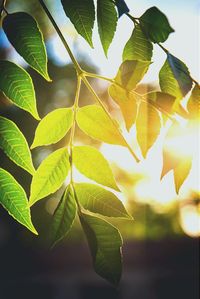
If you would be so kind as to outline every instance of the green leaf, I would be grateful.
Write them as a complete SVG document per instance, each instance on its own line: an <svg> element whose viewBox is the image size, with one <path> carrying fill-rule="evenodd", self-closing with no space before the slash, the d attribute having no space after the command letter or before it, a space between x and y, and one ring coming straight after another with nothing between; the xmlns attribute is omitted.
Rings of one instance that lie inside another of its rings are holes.
<svg viewBox="0 0 200 299"><path fill-rule="evenodd" d="M97 16L98 28L99 34L104 51L104 52L107 57L107 53L110 45L112 41L116 30L118 17L117 18L117 13L115 8L115 4L111 1L103 0L97 0Z"/></svg>
<svg viewBox="0 0 200 299"><path fill-rule="evenodd" d="M187 108L190 114L191 118L195 119L199 119L200 117L200 86L196 84L193 89L187 105Z"/></svg>
<svg viewBox="0 0 200 299"><path fill-rule="evenodd" d="M142 79L147 71L151 62L151 61L130 60L129 60L125 60L121 65L119 69L116 78L115 76L115 81L119 84L124 88L130 91L133 90Z"/></svg>
<svg viewBox="0 0 200 299"><path fill-rule="evenodd" d="M165 111L169 113L173 112L172 111L173 106L176 99L175 97L167 93L161 92L151 92L144 95L146 96L147 101L154 103Z"/></svg>
<svg viewBox="0 0 200 299"><path fill-rule="evenodd" d="M0 203L8 212L13 218L26 227L32 232L37 235L37 232L34 227L31 220L30 209L28 205L28 202L26 194L24 190L14 178L11 174L4 170L5 169L0 168Z"/></svg>
<svg viewBox="0 0 200 299"><path fill-rule="evenodd" d="M127 5L124 0L115 0L115 3L117 4L115 4L117 8L119 16L120 17L124 14L128 13L129 11L129 9Z"/></svg>
<svg viewBox="0 0 200 299"><path fill-rule="evenodd" d="M65 180L68 174L70 168L69 159L68 153L66 148L62 148L57 150L48 156L40 165L34 175L32 181L31 186L30 205L32 205L41 199L53 193L59 189Z"/></svg>
<svg viewBox="0 0 200 299"><path fill-rule="evenodd" d="M24 69L13 63L9 61L4 61L0 60L0 89L8 99L12 101L14 104L22 109L27 111L34 117L38 120L40 119L37 111L34 87L30 76Z"/></svg>
<svg viewBox="0 0 200 299"><path fill-rule="evenodd" d="M78 200L83 207L85 209L91 211L91 212L110 217L115 217L132 219L132 218L127 212L124 207L122 203L112 192L108 191L101 187L97 185L85 183L78 183L80 184L75 184L75 190Z"/></svg>
<svg viewBox="0 0 200 299"><path fill-rule="evenodd" d="M111 144L114 144L126 146L124 140L113 123L109 118L101 107L96 105L89 105L83 107L78 110L77 115L77 122L80 129L91 137L98 140Z"/></svg>
<svg viewBox="0 0 200 299"><path fill-rule="evenodd" d="M113 100L119 105L123 115L125 122L127 130L129 131L136 119L137 111L137 105L136 100L134 94L120 87L113 84L109 87L109 93Z"/></svg>
<svg viewBox="0 0 200 299"><path fill-rule="evenodd" d="M150 42L142 31L139 25L136 25L134 29L130 38L126 44L123 51L123 61L128 60L136 60L151 61L152 56L153 52L153 46L151 42Z"/></svg>
<svg viewBox="0 0 200 299"><path fill-rule="evenodd" d="M139 109L137 119L136 121L137 139L142 152L143 156L146 157L148 150L152 147L156 140L160 132L161 126L161 122L159 114L157 110L153 107L147 103L141 103Z"/></svg>
<svg viewBox="0 0 200 299"><path fill-rule="evenodd" d="M92 30L94 25L95 17L95 10L93 0L78 0L74 1L68 0L61 0L64 10L67 16L73 24L78 33L88 42L91 47L93 47L92 36Z"/></svg>
<svg viewBox="0 0 200 299"><path fill-rule="evenodd" d="M189 92L192 87L192 80L191 80L189 71L186 65L181 61L179 59L168 53L167 58L163 66L160 71L159 76L160 86L162 91L172 95L176 97L178 101L176 102L178 103L180 99L181 99Z"/></svg>
<svg viewBox="0 0 200 299"><path fill-rule="evenodd" d="M53 220L50 233L52 241L52 246L54 246L60 241L64 238L66 237L72 226L76 215L77 209L76 203L74 197L73 191L71 187L69 185L64 192L60 201L55 211L53 216Z"/></svg>
<svg viewBox="0 0 200 299"><path fill-rule="evenodd" d="M76 146L73 150L73 162L77 169L84 175L100 184L101 184L119 191L119 188L118 188L111 169L107 161L104 157L99 151L92 147L88 146Z"/></svg>
<svg viewBox="0 0 200 299"><path fill-rule="evenodd" d="M20 55L24 58L27 63L40 74L48 81L51 81L48 74L47 65L47 56L43 38L42 34L35 19L30 15L26 13L22 12L15 13L9 14L3 19L3 28L9 41Z"/></svg>
<svg viewBox="0 0 200 299"><path fill-rule="evenodd" d="M65 136L71 127L73 122L73 112L71 108L61 108L53 111L46 115L40 122L37 128L36 127L35 137L32 145L31 148L33 148L44 145L48 145L56 143Z"/></svg>
<svg viewBox="0 0 200 299"><path fill-rule="evenodd" d="M31 155L27 142L24 136L17 126L11 121L5 118L0 116L0 147L13 162L27 171L31 174L34 174L35 170L33 166Z"/></svg>
<svg viewBox="0 0 200 299"><path fill-rule="evenodd" d="M121 278L122 266L122 260L121 253L122 239L120 234L118 230L113 226L111 224L100 218L83 213L80 215L80 219L82 226L87 238L93 260L94 268L97 274L98 274L111 283L117 286Z"/></svg>
<svg viewBox="0 0 200 299"><path fill-rule="evenodd" d="M163 42L166 41L170 33L174 32L174 29L171 27L167 18L157 7L152 7L146 11L140 18L139 21L140 21L140 25L142 29L146 35L152 42L157 43Z"/></svg>

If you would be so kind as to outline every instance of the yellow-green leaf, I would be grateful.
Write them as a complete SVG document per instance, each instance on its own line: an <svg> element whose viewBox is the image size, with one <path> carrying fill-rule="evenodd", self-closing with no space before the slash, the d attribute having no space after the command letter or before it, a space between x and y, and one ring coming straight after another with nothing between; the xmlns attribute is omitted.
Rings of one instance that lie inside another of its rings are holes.
<svg viewBox="0 0 200 299"><path fill-rule="evenodd" d="M32 181L31 186L30 205L32 205L41 199L53 193L59 189L65 180L68 174L70 167L69 160L69 156L66 148L62 148L57 150L48 156L40 165L34 175Z"/></svg>
<svg viewBox="0 0 200 299"><path fill-rule="evenodd" d="M107 161L101 153L96 149L90 146L76 146L73 150L73 162L77 169L84 175L100 184L107 186L116 190L119 191L119 188L118 188L111 169Z"/></svg>
<svg viewBox="0 0 200 299"><path fill-rule="evenodd" d="M36 127L35 137L32 145L31 148L33 148L44 145L48 145L56 143L65 136L71 127L72 126L73 118L73 112L71 108L61 108L53 111L46 115L40 122L37 128Z"/></svg>
<svg viewBox="0 0 200 299"><path fill-rule="evenodd" d="M106 114L104 110L100 106L94 105L89 105L79 109L77 113L77 122L80 129L91 137L98 140L111 144L114 144L126 146L124 140L118 131L116 127Z"/></svg>
<svg viewBox="0 0 200 299"><path fill-rule="evenodd" d="M30 76L24 69L13 63L9 61L5 61L1 60L0 63L0 91L2 91L9 100L10 100L17 106L24 110L28 111L32 116L38 120L40 119L37 110L36 105L36 101L34 87Z"/></svg>
<svg viewBox="0 0 200 299"><path fill-rule="evenodd" d="M190 114L191 118L195 119L199 119L200 117L200 86L196 84L193 89L187 105L187 108Z"/></svg>
<svg viewBox="0 0 200 299"><path fill-rule="evenodd" d="M8 212L13 218L26 227L32 232L37 235L37 232L34 227L31 220L30 207L29 209L27 197L25 192L21 185L17 182L11 174L4 170L5 169L0 168L0 203Z"/></svg>

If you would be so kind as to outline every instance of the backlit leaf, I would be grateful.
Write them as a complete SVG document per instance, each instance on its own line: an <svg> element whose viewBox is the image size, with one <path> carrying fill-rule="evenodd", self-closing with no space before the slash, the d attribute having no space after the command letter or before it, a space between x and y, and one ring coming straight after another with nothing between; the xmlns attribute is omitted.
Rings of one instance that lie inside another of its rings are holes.
<svg viewBox="0 0 200 299"><path fill-rule="evenodd" d="M131 219L131 217L127 212L124 207L121 201L111 192L97 185L85 183L78 183L80 184L75 184L75 191L78 199L80 203L84 208L85 209L90 211L91 212L100 214L105 216L112 217L126 218Z"/></svg>
<svg viewBox="0 0 200 299"><path fill-rule="evenodd" d="M82 213L80 217L81 222L82 226L87 238L93 260L94 268L97 274L98 274L113 284L117 286L121 278L122 264L121 249L122 243L122 239L120 234L118 230L113 226L111 224L100 218L83 213Z"/></svg>
<svg viewBox="0 0 200 299"><path fill-rule="evenodd" d="M16 50L25 60L28 64L40 74L48 81L51 81L48 74L47 65L47 56L43 38L42 34L35 19L30 15L26 13L22 12L15 13L9 14L3 19L3 28L6 34L8 39L13 46Z"/></svg>
<svg viewBox="0 0 200 299"><path fill-rule="evenodd" d="M174 29L171 27L167 18L157 7L152 7L146 11L140 18L140 24L142 28L142 29L146 35L152 42L157 43L158 43L166 41L170 33L174 32Z"/></svg>
<svg viewBox="0 0 200 299"><path fill-rule="evenodd" d="M191 118L195 119L199 119L200 117L200 86L196 84L192 91L192 93L189 99L187 106L187 108L191 116Z"/></svg>
<svg viewBox="0 0 200 299"><path fill-rule="evenodd" d="M65 180L68 174L70 168L69 159L68 153L66 148L62 148L57 150L48 156L40 165L34 175L32 181L31 186L30 205L32 205L39 200L53 193L59 189Z"/></svg>
<svg viewBox="0 0 200 299"><path fill-rule="evenodd" d="M88 42L91 47L93 47L92 36L92 30L94 25L95 17L95 10L93 0L78 0L74 1L68 0L61 0L64 10L67 16L73 24L78 33Z"/></svg>
<svg viewBox="0 0 200 299"><path fill-rule="evenodd" d="M139 25L136 25L129 40L127 42L124 48L123 53L123 61L128 60L137 60L150 61L152 57L153 50L153 46L151 42L150 42L142 31Z"/></svg>
<svg viewBox="0 0 200 299"><path fill-rule="evenodd" d="M103 0L97 0L97 16L98 28L99 34L104 51L106 56L107 56L108 49L113 39L116 30L117 22L118 19L117 14L114 3L111 2L113 1Z"/></svg>
<svg viewBox="0 0 200 299"><path fill-rule="evenodd" d="M87 134L95 139L111 144L114 144L126 146L126 145L123 139L115 126L109 118L101 107L96 105L89 105L79 109L77 113L77 122L80 129Z"/></svg>
<svg viewBox="0 0 200 299"><path fill-rule="evenodd" d="M176 98L173 96L169 94L163 92L159 92L155 91L157 92L152 92L145 94L146 100L156 104L157 106L161 108L165 111L169 113L173 112L172 111L172 108L174 104Z"/></svg>
<svg viewBox="0 0 200 299"><path fill-rule="evenodd" d="M150 105L146 103L141 103L140 105L138 114L136 122L137 138L140 147L142 152L143 156L146 157L148 150L152 147L159 135L161 127L161 122L160 117L158 112L155 108Z"/></svg>
<svg viewBox="0 0 200 299"><path fill-rule="evenodd" d="M116 78L115 76L115 81L119 84L124 88L130 91L134 89L135 89L136 85L141 81L148 69L150 64L151 64L151 61L130 60L125 60L121 65L119 69Z"/></svg>
<svg viewBox="0 0 200 299"><path fill-rule="evenodd" d="M113 100L119 105L123 115L125 122L127 130L129 131L136 119L137 111L137 105L136 100L134 94L120 87L113 84L109 87L109 93Z"/></svg>
<svg viewBox="0 0 200 299"><path fill-rule="evenodd" d="M116 5L118 12L119 17L120 17L124 14L128 13L129 11L129 9L127 5L124 0L115 0Z"/></svg>
<svg viewBox="0 0 200 299"><path fill-rule="evenodd" d="M9 158L19 166L26 170L27 171L31 174L32 174L36 171L35 170L33 166L31 155L27 142L24 136L17 126L11 121L5 118L0 116L0 146Z"/></svg>
<svg viewBox="0 0 200 299"><path fill-rule="evenodd" d="M26 194L24 190L14 178L11 174L4 170L5 169L0 168L0 203L8 212L13 218L26 227L32 232L37 235L37 232L34 227L31 220L30 209L28 205L28 202Z"/></svg>
<svg viewBox="0 0 200 299"><path fill-rule="evenodd" d="M32 145L31 148L34 148L38 146L47 145L56 143L65 136L71 127L72 126L73 118L73 112L71 108L61 108L53 111L46 115L40 122L37 128L36 127L35 137Z"/></svg>
<svg viewBox="0 0 200 299"><path fill-rule="evenodd" d="M54 246L55 245L64 238L66 237L72 226L76 215L77 209L76 203L74 198L73 191L69 185L64 192L60 201L55 211L53 216L53 220L50 233L52 241L52 245Z"/></svg>
<svg viewBox="0 0 200 299"><path fill-rule="evenodd" d="M37 111L36 104L35 94L33 85L32 80L30 76L24 69L13 63L9 61L4 61L0 60L0 90L4 93L6 97L10 100L17 106L24 110L28 111L34 117L38 120L40 119Z"/></svg>
<svg viewBox="0 0 200 299"><path fill-rule="evenodd" d="M92 147L88 146L76 146L73 150L73 162L77 169L84 175L100 184L107 186L116 190L119 191L119 188L118 188L111 169L107 161L101 153L96 149Z"/></svg>

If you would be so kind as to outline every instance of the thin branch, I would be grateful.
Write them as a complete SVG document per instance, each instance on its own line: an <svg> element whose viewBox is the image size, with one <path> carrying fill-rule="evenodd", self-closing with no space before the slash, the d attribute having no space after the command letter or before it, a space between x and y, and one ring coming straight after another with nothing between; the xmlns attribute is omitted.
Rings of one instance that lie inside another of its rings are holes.
<svg viewBox="0 0 200 299"><path fill-rule="evenodd" d="M2 2L0 8L0 18L2 15L4 11L7 15L8 13L5 7L6 5L6 0L2 0Z"/></svg>

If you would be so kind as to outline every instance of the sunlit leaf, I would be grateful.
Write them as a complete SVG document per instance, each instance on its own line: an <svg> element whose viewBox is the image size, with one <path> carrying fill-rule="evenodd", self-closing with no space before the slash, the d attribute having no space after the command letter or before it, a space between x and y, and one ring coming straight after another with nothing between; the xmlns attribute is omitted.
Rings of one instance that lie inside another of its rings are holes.
<svg viewBox="0 0 200 299"><path fill-rule="evenodd" d="M129 9L127 5L124 0L115 0L115 1L117 8L119 17L120 17L124 14L128 13L129 11Z"/></svg>
<svg viewBox="0 0 200 299"><path fill-rule="evenodd" d="M150 61L152 57L153 50L153 46L151 42L150 42L142 31L139 25L136 25L129 40L127 42L124 48L123 53L123 61L128 60L137 60Z"/></svg>
<svg viewBox="0 0 200 299"><path fill-rule="evenodd" d="M133 90L140 81L141 81L148 69L150 64L151 64L151 61L130 60L125 60L121 65L119 69L116 78L115 76L115 81L119 84L124 88L130 91L131 90Z"/></svg>
<svg viewBox="0 0 200 299"><path fill-rule="evenodd" d="M109 223L102 219L94 216L89 215L84 213L85 214L81 214L80 218L82 226L86 235L91 252L93 260L94 268L97 274L98 274L113 284L117 286L121 278L122 264L121 249L122 243L122 239L120 234L118 230L113 226Z"/></svg>
<svg viewBox="0 0 200 299"><path fill-rule="evenodd" d="M35 170L33 166L31 155L27 142L24 136L17 126L11 121L5 118L0 116L0 146L9 158L19 166L26 170L27 171L31 174L32 174L36 171Z"/></svg>
<svg viewBox="0 0 200 299"><path fill-rule="evenodd" d="M37 232L34 227L31 220L30 209L28 205L28 202L26 194L24 190L14 178L11 174L4 170L5 169L0 168L0 203L8 212L13 218L26 227L32 232L37 235Z"/></svg>
<svg viewBox="0 0 200 299"><path fill-rule="evenodd" d="M95 10L93 0L78 0L74 1L68 0L61 0L64 10L67 16L73 24L79 34L88 42L91 47L93 47L92 36L92 30L94 25L95 17Z"/></svg>
<svg viewBox="0 0 200 299"><path fill-rule="evenodd" d="M157 7L152 7L146 11L140 18L140 24L142 28L142 29L146 35L152 42L157 43L158 43L166 41L170 33L174 32L174 29L171 27L167 18Z"/></svg>
<svg viewBox="0 0 200 299"><path fill-rule="evenodd" d="M35 137L32 145L31 148L34 148L38 146L53 144L57 142L64 137L71 127L72 126L73 118L73 112L71 108L61 108L53 111L46 115L40 122L37 128L36 127Z"/></svg>
<svg viewBox="0 0 200 299"><path fill-rule="evenodd" d="M113 1L101 0L97 0L97 16L98 28L99 34L104 51L106 56L107 56L107 52L110 45L113 39L116 30L117 22L117 18L118 20L117 14L114 3L111 2Z"/></svg>
<svg viewBox="0 0 200 299"><path fill-rule="evenodd" d="M184 97L190 90L192 87L192 82L187 66L181 61L177 58L170 54L168 54L165 62L159 73L159 78L161 90L166 93L170 94L176 97L178 101Z"/></svg>
<svg viewBox="0 0 200 299"><path fill-rule="evenodd" d="M84 208L85 209L91 211L91 212L100 214L105 216L112 217L126 218L131 219L131 217L127 212L124 207L121 201L111 192L97 185L85 183L81 183L79 184L75 184L75 189L77 197L80 203Z"/></svg>
<svg viewBox="0 0 200 299"><path fill-rule="evenodd" d="M24 69L13 63L9 61L4 61L0 60L0 89L5 95L9 99L17 106L29 112L34 117L39 120L38 111L37 113L35 94L33 85L32 80L28 73Z"/></svg>
<svg viewBox="0 0 200 299"><path fill-rule="evenodd" d="M192 157L189 158L184 161L182 160L174 169L174 177L176 192L178 194L181 187L185 180L188 176L190 172L192 164Z"/></svg>
<svg viewBox="0 0 200 299"><path fill-rule="evenodd" d="M119 105L123 115L125 122L127 130L129 130L135 122L137 113L137 105L136 100L134 94L120 87L113 84L109 87L109 93L113 100Z"/></svg>
<svg viewBox="0 0 200 299"><path fill-rule="evenodd" d="M70 168L69 159L68 153L66 148L62 148L57 150L48 156L40 165L34 175L32 181L31 186L30 205L32 205L39 200L56 191L60 188L67 176Z"/></svg>
<svg viewBox="0 0 200 299"><path fill-rule="evenodd" d="M89 105L79 109L77 113L77 122L80 129L87 134L95 139L111 144L114 144L126 146L123 139L115 126L109 118L101 107L96 105Z"/></svg>
<svg viewBox="0 0 200 299"><path fill-rule="evenodd" d="M199 119L200 117L200 86L196 84L192 91L192 93L189 99L187 106L187 108L191 116L191 118L195 119Z"/></svg>
<svg viewBox="0 0 200 299"><path fill-rule="evenodd" d="M77 209L76 203L74 197L73 191L69 185L64 192L60 201L55 211L53 216L53 220L50 233L52 242L52 246L56 245L61 240L66 237L72 226L76 215Z"/></svg>
<svg viewBox="0 0 200 299"><path fill-rule="evenodd" d="M18 12L16 13L8 14L3 20L3 28L9 41L20 55L24 58L29 65L44 77L47 81L51 81L48 74L47 65L47 56L42 34L35 19L30 15L26 13L22 12Z"/></svg>
<svg viewBox="0 0 200 299"><path fill-rule="evenodd" d="M73 162L78 170L84 175L100 184L107 186L116 190L119 191L119 188L118 188L111 169L107 161L104 157L99 151L92 147L88 146L76 146L73 150Z"/></svg>
<svg viewBox="0 0 200 299"><path fill-rule="evenodd" d="M163 92L159 92L155 91L157 92L152 92L145 94L146 100L154 103L159 107L165 111L169 113L173 112L172 111L173 106L176 99L175 97L169 94Z"/></svg>
<svg viewBox="0 0 200 299"><path fill-rule="evenodd" d="M141 103L139 109L137 118L136 123L137 135L137 139L142 152L143 156L146 157L148 151L153 145L157 139L160 132L161 126L161 122L160 117L158 112L155 108L150 105L146 103Z"/></svg>

